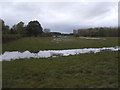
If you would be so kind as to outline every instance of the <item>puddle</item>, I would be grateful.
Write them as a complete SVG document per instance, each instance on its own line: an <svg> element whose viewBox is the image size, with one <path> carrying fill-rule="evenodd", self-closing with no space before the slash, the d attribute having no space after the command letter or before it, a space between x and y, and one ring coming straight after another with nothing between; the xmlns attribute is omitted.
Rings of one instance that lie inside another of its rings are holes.
<svg viewBox="0 0 120 90"><path fill-rule="evenodd" d="M120 47L118 46L114 46L116 47L110 47L96 48L89 48L79 49L75 49L61 50L48 50L40 51L37 53L32 53L28 51L26 51L22 52L22 53L18 51L8 52L6 51L4 54L0 55L0 60L7 61L18 59L31 58L46 58L51 57L66 56L79 54L90 53L95 53L109 51L116 51L120 50Z"/></svg>
<svg viewBox="0 0 120 90"><path fill-rule="evenodd" d="M101 40L99 39L103 40L107 40L104 38L98 38L86 37L80 37L78 38L85 39L94 39Z"/></svg>
<svg viewBox="0 0 120 90"><path fill-rule="evenodd" d="M73 39L61 38L54 38L52 41L58 42L63 41L72 41Z"/></svg>

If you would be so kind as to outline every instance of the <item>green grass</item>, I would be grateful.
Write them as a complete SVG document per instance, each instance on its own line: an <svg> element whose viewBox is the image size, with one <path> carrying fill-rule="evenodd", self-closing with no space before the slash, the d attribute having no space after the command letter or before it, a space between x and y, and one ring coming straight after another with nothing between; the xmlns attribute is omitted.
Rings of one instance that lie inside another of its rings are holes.
<svg viewBox="0 0 120 90"><path fill-rule="evenodd" d="M1 34L2 36L2 43L6 43L19 39L23 37L18 34Z"/></svg>
<svg viewBox="0 0 120 90"><path fill-rule="evenodd" d="M27 59L19 60L7 61L3 61L2 66L3 64L3 88L117 88L118 86L118 52L103 52L94 54L92 53L88 54L84 54L72 56L64 57L51 58L43 59ZM15 41L17 42L13 42L14 44L19 41ZM26 38L27 40L29 39L27 38Z"/></svg>
<svg viewBox="0 0 120 90"><path fill-rule="evenodd" d="M55 38L51 37L26 37L28 38L24 38L14 41L4 44L3 45L3 52L6 51L19 51L24 52L22 51L28 50L33 52L37 50L45 50L54 49L52 50L61 49L73 49L84 48L88 48L93 47L91 48L100 47L106 47L117 46L118 44L118 38L116 37L104 37L108 40L93 40L81 39L78 37L61 37L67 39L72 39L72 41L58 41L60 42L51 41Z"/></svg>
<svg viewBox="0 0 120 90"><path fill-rule="evenodd" d="M118 52L112 52L108 51L110 52L104 52L93 54L93 53L77 55L64 57L49 58L43 59L44 58L38 59L24 59L9 61L3 61L2 64L2 83L3 88L117 88L118 86ZM107 39L108 40L93 40L81 39L78 37L57 37L57 39L63 38L63 41L53 41L54 37L25 37L27 38L22 38L18 40L13 41L3 44L3 48L2 46L3 51L19 51L24 52L22 51L28 50L32 52L40 50L47 50L54 49L52 50L63 49L70 49L87 48L108 47L118 46L118 38L116 37L103 37ZM68 41L64 41L64 39L68 39Z"/></svg>

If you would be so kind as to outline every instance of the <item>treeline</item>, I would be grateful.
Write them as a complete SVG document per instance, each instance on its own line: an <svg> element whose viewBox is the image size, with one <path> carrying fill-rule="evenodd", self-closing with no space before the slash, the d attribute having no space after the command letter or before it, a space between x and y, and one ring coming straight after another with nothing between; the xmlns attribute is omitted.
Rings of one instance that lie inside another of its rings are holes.
<svg viewBox="0 0 120 90"><path fill-rule="evenodd" d="M3 20L2 21L2 33L3 35L8 34L17 34L21 36L36 36L34 37L40 36L43 32L43 28L42 28L40 23L37 21L31 21L27 24L29 25L25 25L23 21L22 23L22 21L17 24L12 26L11 29L7 24L6 26Z"/></svg>
<svg viewBox="0 0 120 90"><path fill-rule="evenodd" d="M118 30L119 32L118 28L113 28L103 27L97 28L93 28L83 29L85 30L80 29L74 30L75 32L68 34L62 34L59 32L51 32L45 33L43 29L43 28L39 22L35 20L36 21L30 21L26 26L24 22L22 22L22 21L12 26L11 28L7 25L5 23L2 19L0 19L0 23L2 23L2 42L4 43L14 40L24 37L34 37L32 36L36 37L40 36L41 37L59 36L59 35L62 36L73 36L71 35L77 36L92 37L118 37L118 32L119 34Z"/></svg>
<svg viewBox="0 0 120 90"><path fill-rule="evenodd" d="M43 29L41 25L38 21L30 21L27 26L26 24L25 26L24 22L20 21L22 22L17 23L17 24L12 26L11 28L7 25L4 24L6 23L2 20L1 19L2 27L2 39L3 43L14 40L18 39L22 37L30 37L34 36L35 37L45 35L43 32Z"/></svg>
<svg viewBox="0 0 120 90"><path fill-rule="evenodd" d="M118 37L118 28L111 28L105 27L101 27L99 28L90 28L82 30L83 29L74 30L77 32L73 34L76 36L80 36L89 37Z"/></svg>

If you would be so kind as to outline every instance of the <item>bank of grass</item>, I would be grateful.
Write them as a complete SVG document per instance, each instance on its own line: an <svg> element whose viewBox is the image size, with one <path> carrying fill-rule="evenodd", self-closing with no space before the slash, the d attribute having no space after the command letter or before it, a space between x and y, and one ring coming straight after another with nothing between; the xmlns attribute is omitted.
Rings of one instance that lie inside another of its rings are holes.
<svg viewBox="0 0 120 90"><path fill-rule="evenodd" d="M106 40L93 40L81 39L78 37L73 37L69 36L71 37L28 37L13 41L9 42L10 43L3 44L3 52L6 51L19 51L24 52L22 51L28 50L32 52L40 50L48 50L53 49L51 50L64 49L71 49L86 48L91 48L104 47L108 47L117 46L118 44L118 37L106 37L105 36ZM58 41L56 41L52 40L57 38L57 39L59 38L66 39L66 40ZM68 39L68 42L67 40Z"/></svg>
<svg viewBox="0 0 120 90"><path fill-rule="evenodd" d="M3 61L2 67L3 71L3 88L117 88L118 86L118 52L112 52L108 51L110 52L104 52L93 54L94 53L77 55L72 56L62 57L51 58L41 59L25 59L10 61Z"/></svg>
<svg viewBox="0 0 120 90"><path fill-rule="evenodd" d="M2 43L7 43L12 41L17 40L21 38L22 38L22 36L18 34L6 34L2 35Z"/></svg>

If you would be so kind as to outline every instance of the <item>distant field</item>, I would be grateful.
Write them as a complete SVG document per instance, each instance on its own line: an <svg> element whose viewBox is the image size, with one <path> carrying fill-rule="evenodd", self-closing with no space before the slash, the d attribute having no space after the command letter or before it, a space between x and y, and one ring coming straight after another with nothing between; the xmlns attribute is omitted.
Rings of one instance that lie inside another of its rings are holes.
<svg viewBox="0 0 120 90"><path fill-rule="evenodd" d="M62 49L73 49L84 48L88 48L92 47L90 48L101 47L106 47L117 46L118 44L118 38L116 37L102 37L107 39L105 40L93 40L81 39L78 37L56 37L58 38L54 37L31 37L29 38L24 38L17 40L9 42L10 43L3 44L3 52L6 51L19 51L24 52L22 51L28 50L32 52L40 50L48 50L53 49L51 50Z"/></svg>
<svg viewBox="0 0 120 90"><path fill-rule="evenodd" d="M3 88L48 88L46 87L51 88L117 88L118 86L118 52L101 52L103 53L89 54L85 54L72 56L64 57L53 58L41 59L27 59L10 61L3 61L3 84Z"/></svg>

